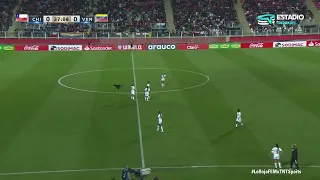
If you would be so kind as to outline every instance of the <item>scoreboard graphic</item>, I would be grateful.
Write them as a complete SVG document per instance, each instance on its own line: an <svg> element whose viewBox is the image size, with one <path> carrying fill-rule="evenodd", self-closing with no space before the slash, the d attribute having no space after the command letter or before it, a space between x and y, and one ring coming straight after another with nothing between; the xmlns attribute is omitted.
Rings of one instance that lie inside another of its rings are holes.
<svg viewBox="0 0 320 180"><path fill-rule="evenodd" d="M102 17L101 14L98 14L98 16L91 17L89 16L85 16L83 17L79 15L49 15L39 16L24 14L16 14L15 22L35 24L58 23L68 23L66 24L73 23L83 23L87 24L88 23L103 22L108 22L108 15L104 13Z"/></svg>

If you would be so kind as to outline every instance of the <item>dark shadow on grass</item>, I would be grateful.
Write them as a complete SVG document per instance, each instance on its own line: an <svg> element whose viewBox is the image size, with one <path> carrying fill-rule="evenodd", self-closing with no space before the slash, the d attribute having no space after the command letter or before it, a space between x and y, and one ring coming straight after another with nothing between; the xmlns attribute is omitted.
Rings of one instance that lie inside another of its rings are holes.
<svg viewBox="0 0 320 180"><path fill-rule="evenodd" d="M251 123L249 122L250 123L245 123L243 128L240 126L237 127L239 128L235 128L228 131L223 134L222 134L211 141L211 144L214 144L220 141L226 137L230 135L236 131L240 131L248 129L250 129L250 127Z"/></svg>
<svg viewBox="0 0 320 180"><path fill-rule="evenodd" d="M226 137L230 135L235 132L236 128L235 128L233 129L232 129L222 134L211 141L211 144L214 144L220 141Z"/></svg>

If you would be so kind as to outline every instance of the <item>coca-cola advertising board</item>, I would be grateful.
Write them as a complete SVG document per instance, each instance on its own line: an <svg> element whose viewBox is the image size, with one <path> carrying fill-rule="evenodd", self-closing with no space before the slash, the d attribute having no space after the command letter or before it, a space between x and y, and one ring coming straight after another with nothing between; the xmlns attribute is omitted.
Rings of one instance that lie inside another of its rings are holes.
<svg viewBox="0 0 320 180"><path fill-rule="evenodd" d="M16 45L14 46L15 50L16 51L47 51L49 50L48 45Z"/></svg>
<svg viewBox="0 0 320 180"><path fill-rule="evenodd" d="M113 46L105 45L83 45L83 47L82 47L84 51L110 51L114 49L114 48Z"/></svg>
<svg viewBox="0 0 320 180"><path fill-rule="evenodd" d="M177 48L179 49L177 50L208 50L209 48L209 44L178 44Z"/></svg>
<svg viewBox="0 0 320 180"><path fill-rule="evenodd" d="M287 42L273 42L273 47L276 48L286 48L301 47L306 47L307 45L307 41L292 41L294 42L289 41Z"/></svg>
<svg viewBox="0 0 320 180"><path fill-rule="evenodd" d="M126 51L127 50L146 50L147 48L147 46L145 45L133 45L131 48L131 45L118 45L117 47L116 45L116 50Z"/></svg>
<svg viewBox="0 0 320 180"><path fill-rule="evenodd" d="M320 41L307 41L307 47L320 47Z"/></svg>
<svg viewBox="0 0 320 180"><path fill-rule="evenodd" d="M273 48L273 43L271 42L260 42L262 43L258 42L260 43L241 43L241 48Z"/></svg>

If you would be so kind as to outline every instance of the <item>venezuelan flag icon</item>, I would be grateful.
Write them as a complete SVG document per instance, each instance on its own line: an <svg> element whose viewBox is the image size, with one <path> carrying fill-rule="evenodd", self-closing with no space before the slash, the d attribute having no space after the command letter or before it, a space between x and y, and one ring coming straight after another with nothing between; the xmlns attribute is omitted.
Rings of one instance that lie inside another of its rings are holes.
<svg viewBox="0 0 320 180"><path fill-rule="evenodd" d="M95 23L104 23L108 22L108 14L96 14L95 17Z"/></svg>

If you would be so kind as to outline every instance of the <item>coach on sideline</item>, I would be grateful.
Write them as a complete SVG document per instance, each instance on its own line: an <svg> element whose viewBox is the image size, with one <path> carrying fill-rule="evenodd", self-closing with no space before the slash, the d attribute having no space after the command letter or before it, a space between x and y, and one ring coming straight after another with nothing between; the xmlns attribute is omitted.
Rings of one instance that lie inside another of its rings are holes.
<svg viewBox="0 0 320 180"><path fill-rule="evenodd" d="M298 160L298 150L295 143L294 145L293 143L292 148L292 152L291 159L290 168L293 169L293 165L295 165L296 169L299 169Z"/></svg>

